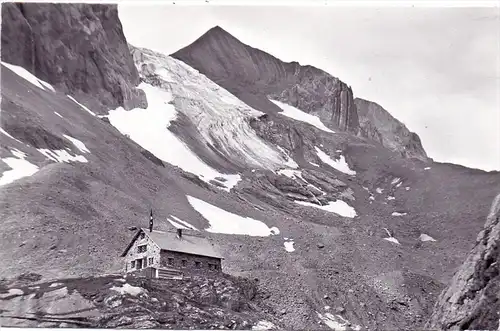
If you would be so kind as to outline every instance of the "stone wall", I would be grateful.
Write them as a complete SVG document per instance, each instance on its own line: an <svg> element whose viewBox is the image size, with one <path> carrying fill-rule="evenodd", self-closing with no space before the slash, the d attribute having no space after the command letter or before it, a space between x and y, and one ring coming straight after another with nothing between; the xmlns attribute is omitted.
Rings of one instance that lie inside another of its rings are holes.
<svg viewBox="0 0 500 331"><path fill-rule="evenodd" d="M221 260L216 258L209 257L189 254L179 252L165 251L161 251L161 267L168 268L173 268L181 270L186 273L201 273L206 274L207 272L212 273L219 273L222 271L221 264ZM209 264L216 265L216 270L210 269ZM171 265L168 264L169 258L173 259L173 264ZM199 268L196 266L196 262L200 262ZM183 265L183 260L186 261Z"/></svg>
<svg viewBox="0 0 500 331"><path fill-rule="evenodd" d="M144 234L144 238L139 237L133 244L127 253L125 259L126 265L125 270L128 272L137 270L137 268L131 268L131 262L138 259L142 259L146 258L147 264L145 266L143 262L142 268L149 267L153 267L158 268L160 265L160 248L146 235L148 234ZM139 253L137 248L142 245L147 245L145 252ZM153 257L153 263L149 265L149 259Z"/></svg>

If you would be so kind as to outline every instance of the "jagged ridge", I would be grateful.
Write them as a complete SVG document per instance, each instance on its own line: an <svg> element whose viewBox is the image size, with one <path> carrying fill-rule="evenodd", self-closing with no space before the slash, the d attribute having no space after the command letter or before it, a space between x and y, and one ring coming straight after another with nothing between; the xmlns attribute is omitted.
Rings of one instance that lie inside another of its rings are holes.
<svg viewBox="0 0 500 331"><path fill-rule="evenodd" d="M386 147L399 153L404 157L413 157L424 160L428 158L417 135L408 131L405 126L380 107L375 113L384 115L384 121L379 121L380 117L375 117L370 102L366 103L361 99L355 99L351 87L324 71L309 65L303 66L296 62L286 63L271 55L243 43L218 26L211 29L193 43L171 55L198 70L254 108L271 114L281 110L268 99L274 99L296 107L308 113L318 116L325 125L335 130L345 131L368 138L382 144Z"/></svg>

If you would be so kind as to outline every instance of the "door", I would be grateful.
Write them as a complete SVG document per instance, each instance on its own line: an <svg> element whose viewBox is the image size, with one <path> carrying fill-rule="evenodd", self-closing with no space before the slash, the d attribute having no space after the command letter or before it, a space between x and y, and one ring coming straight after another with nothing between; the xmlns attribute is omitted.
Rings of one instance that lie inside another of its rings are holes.
<svg viewBox="0 0 500 331"><path fill-rule="evenodd" d="M143 260L141 259L137 259L136 262L136 268L138 269L142 269L143 267L143 262L142 264Z"/></svg>

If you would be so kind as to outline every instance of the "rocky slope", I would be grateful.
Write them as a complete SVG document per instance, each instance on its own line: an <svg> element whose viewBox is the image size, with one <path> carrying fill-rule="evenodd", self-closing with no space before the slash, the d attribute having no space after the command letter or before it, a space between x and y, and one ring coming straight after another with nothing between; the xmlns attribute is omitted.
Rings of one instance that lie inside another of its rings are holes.
<svg viewBox="0 0 500 331"><path fill-rule="evenodd" d="M1 78L2 108L0 140L0 215L3 230L0 234L0 277L13 278L30 271L43 275L42 281L72 277L90 277L103 273L122 272L124 263L118 257L133 235L127 228L147 225L150 207L155 210L155 229L170 230L174 216L191 225L217 245L224 257L223 268L227 274L258 280L257 291L263 293L256 310L243 320L253 323L262 317L284 328L326 329L335 324L338 328L413 329L424 324L439 293L472 247L476 233L482 228L490 204L500 184L500 174L408 158L378 142L353 134L348 120L327 124L336 130L328 129L300 110L288 109L288 116L273 113L281 108L267 97L285 91L273 88L275 70L291 81L297 79L263 54L258 61L271 70L257 71L247 79L248 93L240 85L240 97L178 59L132 47L132 53L116 54L134 63L147 104L130 109L95 106L86 100L106 100L106 93L92 89L99 85L90 71L81 80L89 80L93 94L76 102L64 87L46 81L4 61ZM78 15L89 10L108 12L105 7L56 5L49 16L64 11ZM304 100L322 104L322 95L312 90L303 95ZM6 38L1 51L6 54L22 45ZM148 316L160 317L164 312L160 306L152 306ZM207 320L219 322L218 310L209 310ZM328 89L332 107L343 99ZM97 30L88 40L92 45L103 31ZM159 292L175 288L175 284L163 284ZM67 84L76 84L80 79L69 75ZM324 80L335 90L333 77ZM3 20L2 25L15 26L15 22ZM248 97L258 103L250 108ZM118 306L116 313L129 313ZM108 285L100 288L108 296ZM350 103L339 106L348 111ZM264 110L258 102L270 106Z"/></svg>
<svg viewBox="0 0 500 331"><path fill-rule="evenodd" d="M76 4L69 6L62 4L39 4L5 3L2 7L2 42L1 53L2 61L23 67L36 76L80 100L96 109L101 105L108 109L123 106L128 109L146 105L144 95L134 87L139 83L138 73L127 50L127 45L118 15L117 6L86 5Z"/></svg>
<svg viewBox="0 0 500 331"><path fill-rule="evenodd" d="M427 155L417 134L408 130L406 126L395 118L381 106L373 102L358 98L355 98L354 101L357 108L362 136L370 138L372 140L380 142L383 146L400 153L402 157L419 159L423 160L427 160Z"/></svg>
<svg viewBox="0 0 500 331"><path fill-rule="evenodd" d="M25 274L12 281L0 283L0 322L3 326L20 327L39 327L52 328L56 327L113 328L124 328L145 329L150 328L173 329L250 329L265 325L276 327L276 324L264 319L267 308L258 306L264 293L258 292L254 282L226 275L212 279L201 277L181 280L148 280L143 278L123 277L115 275L86 278L60 279L56 282L45 282L35 281L42 276L35 274Z"/></svg>
<svg viewBox="0 0 500 331"><path fill-rule="evenodd" d="M273 113L281 110L268 100L277 100L293 106L305 112L318 116L323 123L330 128L356 134L380 143L405 157L413 157L423 160L428 159L417 134L408 131L405 126L376 104L362 99L354 98L352 89L339 79L317 68L310 66L303 66L296 62L286 63L269 54L244 44L217 25L190 45L171 55L193 67L253 107L267 113Z"/></svg>
<svg viewBox="0 0 500 331"><path fill-rule="evenodd" d="M448 288L440 295L427 327L434 329L459 330L469 329L474 330L500 330L500 222L500 193L493 201L484 229L479 233L475 246L468 256L465 262L454 276Z"/></svg>

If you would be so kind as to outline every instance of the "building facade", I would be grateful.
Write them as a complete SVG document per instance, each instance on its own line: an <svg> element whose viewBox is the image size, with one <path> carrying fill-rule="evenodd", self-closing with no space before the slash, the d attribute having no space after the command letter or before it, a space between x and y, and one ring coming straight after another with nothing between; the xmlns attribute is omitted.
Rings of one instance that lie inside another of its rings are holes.
<svg viewBox="0 0 500 331"><path fill-rule="evenodd" d="M175 269L187 273L218 273L222 272L222 256L218 254L211 243L205 238L198 236L184 234L180 228L175 232L168 232L156 231L145 229L140 229L129 244L121 256L125 259L125 272L135 272L150 267L158 269Z"/></svg>

